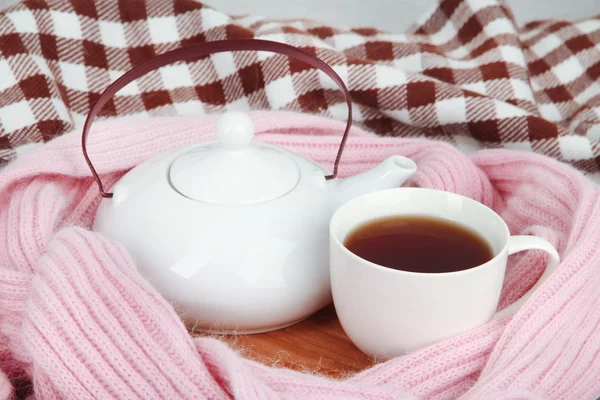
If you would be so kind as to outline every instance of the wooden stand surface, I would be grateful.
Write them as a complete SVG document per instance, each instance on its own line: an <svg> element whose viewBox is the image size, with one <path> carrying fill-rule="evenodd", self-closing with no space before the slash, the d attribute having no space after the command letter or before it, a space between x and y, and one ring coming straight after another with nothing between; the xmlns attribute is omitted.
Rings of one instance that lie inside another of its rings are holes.
<svg viewBox="0 0 600 400"><path fill-rule="evenodd" d="M288 368L294 370L319 374L334 378L342 378L368 368L373 365L373 360L356 348L344 332L337 318L334 307L330 305L307 319L289 327L275 331L265 333L249 335L222 336L218 337L226 342L233 348L241 352L244 357L249 358L266 365Z"/></svg>

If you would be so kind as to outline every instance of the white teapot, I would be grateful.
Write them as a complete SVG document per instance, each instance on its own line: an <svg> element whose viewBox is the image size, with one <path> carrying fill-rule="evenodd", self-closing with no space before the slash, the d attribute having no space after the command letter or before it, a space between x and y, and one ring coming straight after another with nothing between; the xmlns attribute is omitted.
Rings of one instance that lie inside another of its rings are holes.
<svg viewBox="0 0 600 400"><path fill-rule="evenodd" d="M104 197L97 211L94 229L125 245L140 271L173 306L183 320L200 330L222 333L257 333L281 328L298 322L331 302L329 271L328 228L331 215L344 202L362 193L399 186L416 171L416 163L402 156L392 156L373 169L356 176L341 180L336 178L338 164L351 123L350 97L341 79L325 64L313 56L281 43L243 39L230 41L209 42L171 51L149 61L151 67L216 51L247 50L274 51L297 57L323 70L338 83L346 95L350 113L334 169L331 175L311 160L279 147L253 141L254 127L251 118L244 113L231 111L221 115L215 125L216 141L194 144L146 161L128 172L115 185L112 193L106 193L87 154L86 139L93 118L111 96L129 82L151 70L145 63L137 67L109 86L92 109L84 127L82 146L85 157Z"/></svg>

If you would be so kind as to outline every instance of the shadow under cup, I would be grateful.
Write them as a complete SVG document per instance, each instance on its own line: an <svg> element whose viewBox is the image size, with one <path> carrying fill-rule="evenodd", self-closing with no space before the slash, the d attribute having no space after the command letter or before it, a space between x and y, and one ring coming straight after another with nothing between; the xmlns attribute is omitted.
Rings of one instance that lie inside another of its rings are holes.
<svg viewBox="0 0 600 400"><path fill-rule="evenodd" d="M493 210L474 200L455 194L438 190L417 188L396 188L371 193L356 198L346 203L337 210L330 221L330 273L333 298L337 314L345 332L360 350L376 358L387 358L403 354L465 332L489 321L496 311L503 283L508 253L509 230L504 221ZM377 265L357 256L345 247L344 243L348 235L366 222L381 218L408 215L442 218L471 229L487 241L493 250L493 258L480 266L455 272L437 273L406 272Z"/></svg>

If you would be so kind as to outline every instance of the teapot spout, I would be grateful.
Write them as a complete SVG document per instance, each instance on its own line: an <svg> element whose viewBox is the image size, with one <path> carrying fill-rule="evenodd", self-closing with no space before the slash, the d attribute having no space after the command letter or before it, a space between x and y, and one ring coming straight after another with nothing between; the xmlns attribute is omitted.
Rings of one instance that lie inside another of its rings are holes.
<svg viewBox="0 0 600 400"><path fill-rule="evenodd" d="M355 197L371 192L398 187L400 186L417 171L417 166L414 161L402 156L396 155L389 157L372 169L351 177L337 181L334 181L335 185L334 189L337 200L337 207Z"/></svg>

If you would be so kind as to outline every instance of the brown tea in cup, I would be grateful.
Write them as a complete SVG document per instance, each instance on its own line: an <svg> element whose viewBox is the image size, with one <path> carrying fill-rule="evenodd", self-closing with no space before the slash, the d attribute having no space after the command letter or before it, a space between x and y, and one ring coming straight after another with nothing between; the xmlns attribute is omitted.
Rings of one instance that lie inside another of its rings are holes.
<svg viewBox="0 0 600 400"><path fill-rule="evenodd" d="M469 269L485 263L495 257L489 243L472 229L449 220L427 216L409 215L399 215L373 220L363 224L350 233L345 240L344 244L346 248L356 255L366 260L384 267L411 272L428 273L438 273L453 272Z"/></svg>

